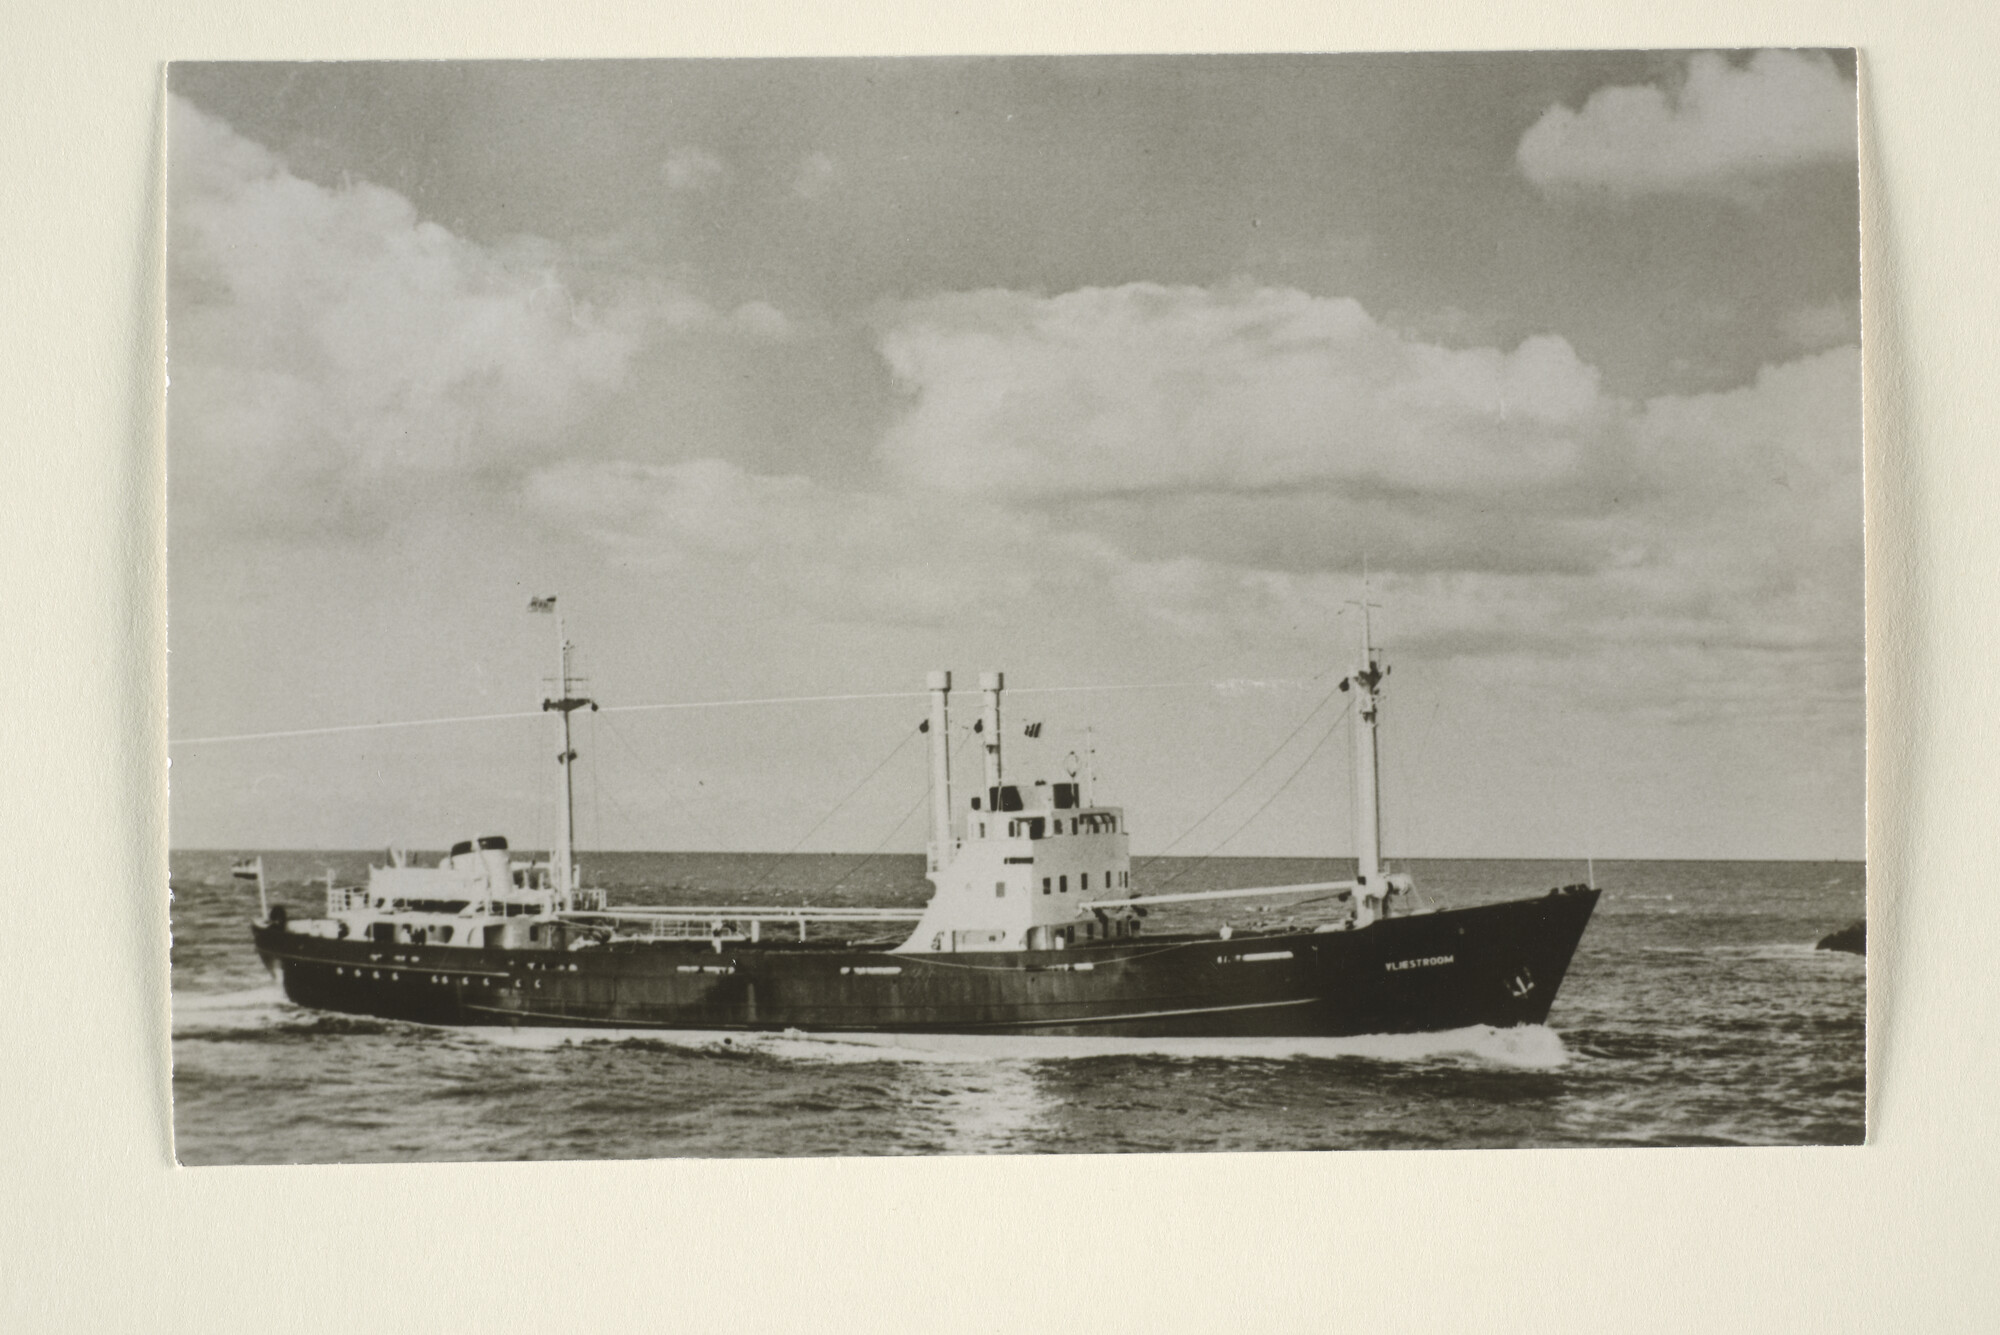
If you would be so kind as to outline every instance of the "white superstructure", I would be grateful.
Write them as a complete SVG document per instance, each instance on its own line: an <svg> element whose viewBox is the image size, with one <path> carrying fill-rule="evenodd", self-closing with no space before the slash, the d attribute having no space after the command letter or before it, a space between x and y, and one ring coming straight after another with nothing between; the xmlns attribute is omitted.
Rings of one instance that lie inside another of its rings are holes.
<svg viewBox="0 0 2000 1335"><path fill-rule="evenodd" d="M927 953L1063 948L1085 940L1124 936L1136 931L1137 917L1129 907L1092 903L1129 896L1129 841L1121 808L1087 804L1076 781L1007 783L1002 743L1003 673L981 674L982 711L977 728L983 741L985 789L957 805L951 792L949 745L951 674L933 671L929 678L932 817L927 864L935 892L902 952Z"/></svg>
<svg viewBox="0 0 2000 1335"><path fill-rule="evenodd" d="M1002 744L1003 674L986 672L979 678L985 786L961 805L954 802L950 779L950 672L930 673L931 823L926 871L936 890L902 952L923 953L1059 949L1084 941L1136 935L1144 908L1157 904L1309 894L1347 899L1350 915L1322 930L1363 929L1383 917L1416 911L1412 878L1385 871L1381 855L1377 719L1380 687L1388 672L1372 642L1371 608L1363 597L1360 660L1339 686L1354 693L1352 815L1357 874L1353 880L1174 894L1136 895L1131 892L1129 842L1122 809L1093 803L1087 782L1007 783Z"/></svg>

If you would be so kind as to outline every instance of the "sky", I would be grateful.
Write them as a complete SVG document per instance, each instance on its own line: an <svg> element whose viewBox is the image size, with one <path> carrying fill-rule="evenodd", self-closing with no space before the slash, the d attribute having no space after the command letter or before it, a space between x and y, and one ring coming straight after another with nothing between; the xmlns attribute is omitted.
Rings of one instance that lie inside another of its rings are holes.
<svg viewBox="0 0 2000 1335"><path fill-rule="evenodd" d="M1009 775L1054 778L1094 746L1098 799L1126 807L1135 854L1346 856L1352 849L1343 675L1354 658L1364 577L1389 678L1382 722L1384 851L1393 856L1860 858L1865 848L1858 229L1853 61L1847 53L1769 51L1351 56L175 65L169 75L168 297L170 812L176 848L433 848L486 831L547 846L560 747L547 717L223 741L202 738L536 711L554 669L554 623L525 604L554 593L601 714L578 716L577 808L586 849L916 851L925 837L920 693L926 669L952 668L969 722L979 670L1007 671ZM694 710L635 706L887 692L891 697Z"/></svg>

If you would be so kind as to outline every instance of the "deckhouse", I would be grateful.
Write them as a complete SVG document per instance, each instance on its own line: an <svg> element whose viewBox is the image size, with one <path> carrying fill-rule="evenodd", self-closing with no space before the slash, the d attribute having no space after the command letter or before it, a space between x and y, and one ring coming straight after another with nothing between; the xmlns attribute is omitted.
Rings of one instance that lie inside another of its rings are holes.
<svg viewBox="0 0 2000 1335"><path fill-rule="evenodd" d="M1129 895L1129 842L1122 809L1093 803L1086 769L1083 782L1037 780L1027 784L1008 782L1004 771L1002 713L1003 673L981 674L982 710L974 731L984 742L984 785L960 806L953 802L950 755L950 672L929 673L932 805L927 874L936 891L901 952L918 953L1060 949L1084 941L1133 935L1139 928L1133 908L1092 906L1090 901Z"/></svg>

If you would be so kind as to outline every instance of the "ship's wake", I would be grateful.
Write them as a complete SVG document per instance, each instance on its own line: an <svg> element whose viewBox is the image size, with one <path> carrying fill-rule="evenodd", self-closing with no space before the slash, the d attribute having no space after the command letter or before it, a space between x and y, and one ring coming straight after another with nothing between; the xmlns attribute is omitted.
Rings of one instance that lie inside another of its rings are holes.
<svg viewBox="0 0 2000 1335"><path fill-rule="evenodd" d="M192 993L176 992L172 999L172 1009L177 1025L185 1016L191 1020L198 1016L202 1024L234 1017L275 1018L280 1009L289 1005L280 987L275 982L261 987L221 993Z"/></svg>
<svg viewBox="0 0 2000 1335"><path fill-rule="evenodd" d="M1435 1033L1370 1035L1338 1038L1131 1038L1004 1035L756 1033L680 1030L485 1029L464 1031L487 1041L513 1047L547 1048L575 1044L638 1045L686 1050L751 1052L776 1059L836 1063L925 1062L966 1063L1069 1061L1136 1056L1196 1061L1361 1060L1394 1063L1453 1063L1548 1071L1565 1065L1571 1057L1559 1034L1543 1025L1501 1029L1482 1025Z"/></svg>
<svg viewBox="0 0 2000 1335"><path fill-rule="evenodd" d="M1440 1032L1343 1037L1203 1038L1147 1038L1005 1035L765 1032L547 1027L438 1027L313 1011L290 1003L276 985L223 993L175 995L173 1005L176 1037L218 1039L281 1036L318 1039L402 1031L526 1051L588 1046L756 1056L783 1061L846 1064L895 1062L984 1063L1073 1061L1125 1057L1147 1057L1194 1061L1367 1061L1389 1063L1446 1063L1528 1070L1559 1069L1573 1058L1559 1034L1544 1025L1503 1028L1481 1025Z"/></svg>
<svg viewBox="0 0 2000 1335"><path fill-rule="evenodd" d="M334 1037L383 1034L403 1030L418 1034L424 1027L367 1017L317 1011L292 1004L276 984L226 993L176 993L172 1001L172 1035L176 1041L231 1043L274 1043L311 1042Z"/></svg>

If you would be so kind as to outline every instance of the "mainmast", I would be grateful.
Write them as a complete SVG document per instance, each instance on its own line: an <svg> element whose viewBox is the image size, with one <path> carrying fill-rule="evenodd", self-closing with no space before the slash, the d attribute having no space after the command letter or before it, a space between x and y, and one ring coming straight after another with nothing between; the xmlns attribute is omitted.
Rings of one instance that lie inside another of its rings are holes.
<svg viewBox="0 0 2000 1335"><path fill-rule="evenodd" d="M1340 685L1355 692L1353 815L1357 889L1355 896L1357 926L1373 920L1382 905L1384 892L1380 854L1381 834L1377 735L1378 689L1388 670L1380 662L1372 642L1371 609L1376 606L1368 601L1365 594L1358 604L1362 613L1361 662Z"/></svg>
<svg viewBox="0 0 2000 1335"><path fill-rule="evenodd" d="M574 820L573 763L577 756L572 744L570 714L580 708L598 709L596 702L579 694L571 670L572 645L565 637L562 616L555 606L556 597L531 599L530 611L555 613L558 651L557 697L542 700L542 709L560 714L562 746L557 758L562 770L563 796L553 870L559 902L567 904L577 887L574 863Z"/></svg>

